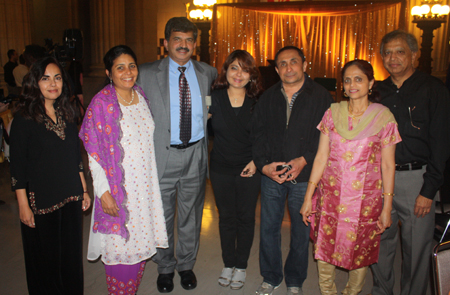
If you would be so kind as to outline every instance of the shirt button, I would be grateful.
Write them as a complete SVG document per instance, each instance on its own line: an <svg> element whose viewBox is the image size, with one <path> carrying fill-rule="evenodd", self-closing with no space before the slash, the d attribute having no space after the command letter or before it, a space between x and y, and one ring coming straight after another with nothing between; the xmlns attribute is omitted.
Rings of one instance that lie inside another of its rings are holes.
<svg viewBox="0 0 450 295"><path fill-rule="evenodd" d="M169 147L166 146L166 150L169 150Z"/></svg>
<svg viewBox="0 0 450 295"><path fill-rule="evenodd" d="M396 93L399 93L399 90L396 90Z"/></svg>
<svg viewBox="0 0 450 295"><path fill-rule="evenodd" d="M170 129L168 131L170 134Z"/></svg>

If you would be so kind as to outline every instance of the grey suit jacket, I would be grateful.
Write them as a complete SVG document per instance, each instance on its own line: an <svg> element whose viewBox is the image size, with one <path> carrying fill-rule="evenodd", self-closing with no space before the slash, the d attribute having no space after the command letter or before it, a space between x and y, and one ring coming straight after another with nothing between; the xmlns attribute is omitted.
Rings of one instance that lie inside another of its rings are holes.
<svg viewBox="0 0 450 295"><path fill-rule="evenodd" d="M141 86L149 100L151 109L155 123L154 144L155 142L155 153L159 179L161 179L166 167L169 153L171 134L170 111L169 76L169 57L150 63L145 63L139 67L139 74L137 84ZM203 109L204 132L205 136L203 140L204 152L207 153L207 110L205 100L205 96L210 95L211 86L217 75L217 70L205 63L192 60L201 92Z"/></svg>

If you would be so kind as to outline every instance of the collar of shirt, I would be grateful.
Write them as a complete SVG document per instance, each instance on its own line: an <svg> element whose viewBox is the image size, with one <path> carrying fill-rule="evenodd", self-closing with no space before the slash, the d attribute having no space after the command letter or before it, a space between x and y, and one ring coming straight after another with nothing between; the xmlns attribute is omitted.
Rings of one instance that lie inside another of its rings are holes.
<svg viewBox="0 0 450 295"><path fill-rule="evenodd" d="M179 74L181 72L178 69L178 67L181 67L179 64L174 61L169 57L169 71L174 72ZM186 67L185 73L187 74L193 66L191 60L189 60L183 67Z"/></svg>

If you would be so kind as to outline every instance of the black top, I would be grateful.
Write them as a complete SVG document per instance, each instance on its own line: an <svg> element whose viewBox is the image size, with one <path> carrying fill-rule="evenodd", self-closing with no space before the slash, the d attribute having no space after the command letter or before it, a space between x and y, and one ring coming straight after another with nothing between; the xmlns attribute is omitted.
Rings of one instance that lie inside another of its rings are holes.
<svg viewBox="0 0 450 295"><path fill-rule="evenodd" d="M212 91L211 96L212 104L209 111L212 115L211 122L214 133L214 142L210 160L210 170L218 173L232 175L240 174L245 166L252 161L252 155L251 142L249 137L250 133L250 124L252 113L252 108L256 101L246 96L242 106L237 114L231 104L226 89Z"/></svg>
<svg viewBox="0 0 450 295"><path fill-rule="evenodd" d="M83 196L83 189L79 173L83 170L80 152L80 143L77 135L78 131L75 123L67 123L59 116L56 125L47 115L43 123L38 123L33 120L27 120L18 113L14 118L11 128L10 143L12 190L26 189L31 208L35 214L42 214L49 213L60 208L65 204L71 201L81 200Z"/></svg>
<svg viewBox="0 0 450 295"><path fill-rule="evenodd" d="M4 66L4 77L5 81L8 85L12 87L16 87L15 79L13 75L13 69L19 65L10 61L8 61Z"/></svg>
<svg viewBox="0 0 450 295"><path fill-rule="evenodd" d="M412 76L403 83L399 90L389 77L377 86L382 98L381 103L389 108L393 114L398 124L398 128L402 141L396 145L396 164L404 164L416 162L427 165L424 181L420 194L428 198L433 199L438 189L443 183L443 173L450 150L450 99L449 92L441 81L434 77L416 69Z"/></svg>
<svg viewBox="0 0 450 295"><path fill-rule="evenodd" d="M281 91L282 81L279 82L264 92L255 108L255 112L253 118L251 137L253 144L253 158L256 166L261 171L264 166L273 162L288 162L296 158L303 156L306 160L307 164L297 178L297 182L303 182L308 181L318 146L320 136L320 132L316 127L320 122L325 112L330 106L333 101L328 91L305 75L305 82L293 105L288 126L286 123L287 119L286 108L286 100Z"/></svg>

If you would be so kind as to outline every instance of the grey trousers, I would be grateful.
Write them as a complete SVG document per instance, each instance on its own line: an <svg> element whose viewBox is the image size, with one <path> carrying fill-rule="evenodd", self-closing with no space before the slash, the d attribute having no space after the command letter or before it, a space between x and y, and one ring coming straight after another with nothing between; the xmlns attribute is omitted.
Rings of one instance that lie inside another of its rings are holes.
<svg viewBox="0 0 450 295"><path fill-rule="evenodd" d="M426 170L425 166L422 170L404 171L396 171L392 215L393 225L383 233L381 237L379 258L378 263L372 265L371 267L373 274L373 285L372 294L377 295L386 294L393 295L394 282L395 282L393 266L398 238L399 221L401 221L401 240L403 259L402 265L401 286L401 295L426 295L428 285L430 277L429 271L435 222L435 202L433 201L431 211L423 218L417 218L414 214L415 199L419 194L423 184L423 176Z"/></svg>
<svg viewBox="0 0 450 295"><path fill-rule="evenodd" d="M170 148L170 152L167 165L163 176L160 182L160 186L169 244L169 248L165 249L157 249L157 254L152 258L158 265L158 273L165 274L174 272L175 268L179 271L191 270L195 263L199 245L202 216L205 193L205 186L207 166L207 155L204 151L204 140L201 141L195 145L185 149ZM177 235L178 239L176 247L176 257L175 259L174 220L177 212Z"/></svg>

